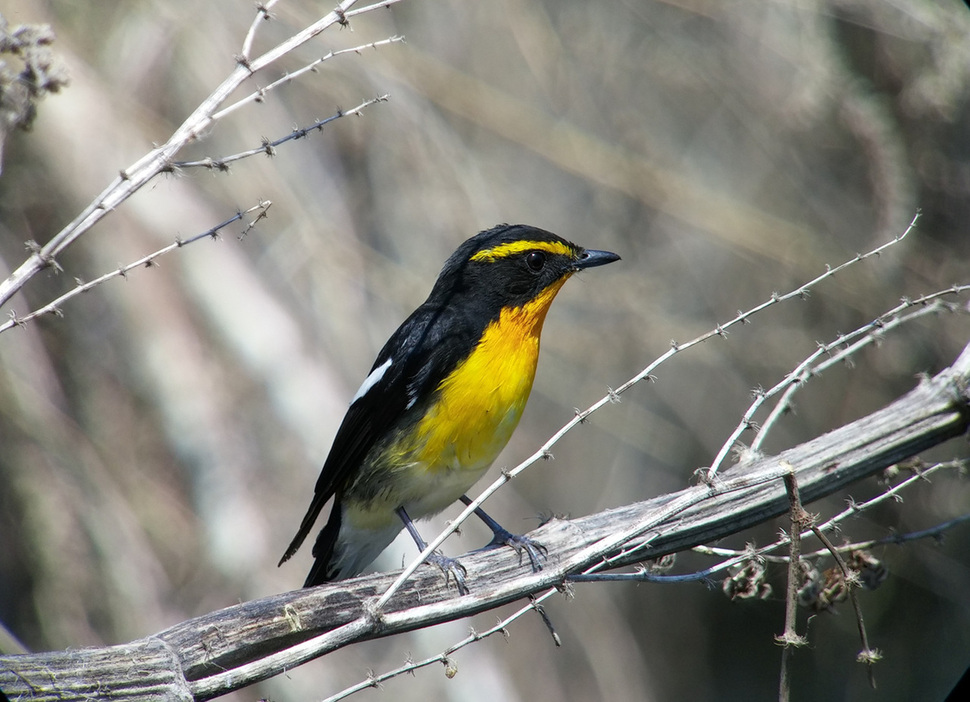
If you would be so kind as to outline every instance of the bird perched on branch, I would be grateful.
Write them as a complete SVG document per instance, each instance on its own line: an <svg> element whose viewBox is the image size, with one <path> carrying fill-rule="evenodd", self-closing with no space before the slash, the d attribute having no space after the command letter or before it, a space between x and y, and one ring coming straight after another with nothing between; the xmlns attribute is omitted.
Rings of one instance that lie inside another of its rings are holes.
<svg viewBox="0 0 970 702"><path fill-rule="evenodd" d="M575 272L619 260L615 253L585 249L547 231L524 225L501 225L466 240L445 263L427 300L413 312L389 339L350 404L319 477L309 509L279 565L289 559L303 543L328 500L336 498L328 520L312 547L315 560L304 587L359 575L392 541L406 527L421 551L427 547L411 520L439 513L457 500L470 504L464 493L478 481L507 443L520 418L532 388L538 356L541 329L549 307L564 282ZM534 570L541 569L542 547L526 537L513 535L479 509L476 513L495 534L490 546L509 545L528 556ZM460 591L465 591L464 570L457 561L435 553L428 559L456 579Z"/></svg>

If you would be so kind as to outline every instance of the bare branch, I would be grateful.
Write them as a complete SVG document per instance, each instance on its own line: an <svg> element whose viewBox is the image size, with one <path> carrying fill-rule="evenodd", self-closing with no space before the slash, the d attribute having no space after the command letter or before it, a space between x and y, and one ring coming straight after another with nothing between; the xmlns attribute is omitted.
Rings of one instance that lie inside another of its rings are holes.
<svg viewBox="0 0 970 702"><path fill-rule="evenodd" d="M707 546L698 546L693 549L696 553L728 558L728 560L696 573L672 576L662 575L652 575L643 579L655 582L698 580L706 578L753 557L776 563L789 563L789 556L770 555L771 551L782 548L788 544L790 538L786 536L770 544L756 549L741 550ZM946 469L966 470L967 460L955 460L935 464L922 469L918 474L912 475L873 498L859 504L850 500L849 507L818 526L821 531L825 532L835 529L847 518L858 515L887 500L898 499L901 492L919 482L927 482L929 476L938 471ZM944 532L970 520L970 514L965 514L925 529L904 534L894 533L884 537L846 544L836 547L840 553L870 549L879 545L900 544L926 538L939 538ZM820 549L801 556L805 559L816 558L829 554L829 549ZM809 530L801 534L802 539L809 536Z"/></svg>
<svg viewBox="0 0 970 702"><path fill-rule="evenodd" d="M790 665L793 648L807 644L807 639L797 634L796 627L798 592L801 572L800 549L801 544L800 535L802 531L813 523L813 519L805 512L801 502L793 469L783 477L790 505L790 518L791 526L789 544L789 564L787 585L784 633L775 640L783 646L779 684L779 702L788 702L791 692Z"/></svg>
<svg viewBox="0 0 970 702"><path fill-rule="evenodd" d="M867 663L867 672L871 688L876 689L876 684L872 665L882 657L877 649L870 648L861 608L856 591L858 580L854 573L850 573L845 561L839 552L824 533L812 523L811 528L816 536L825 546L835 560L842 575L843 580L848 588L848 594L853 607L862 645L862 649L858 655L857 661Z"/></svg>
<svg viewBox="0 0 970 702"><path fill-rule="evenodd" d="M833 341L825 344L819 343L817 349L773 387L768 390L759 387L753 394L755 398L732 433L722 445L711 466L711 471L716 471L734 447L742 434L751 427L756 429L756 436L748 450L758 452L774 426L783 414L790 409L792 396L809 381L835 364L844 362L853 355L891 331L921 317L942 312L970 312L966 307L956 308L943 302L940 298L951 295L962 294L970 290L970 284L958 285L913 299L904 299L900 304L864 325L849 333L840 335ZM765 421L759 426L754 420L755 415L767 401L782 392L782 395Z"/></svg>
<svg viewBox="0 0 970 702"><path fill-rule="evenodd" d="M345 24L348 17L390 6L401 0L387 0L351 11L357 0L343 0L333 11L283 41L263 54L250 59L245 54L251 47L252 40L248 35L244 44L244 55L240 56L235 69L185 120L175 131L165 144L153 150L125 169L69 224L36 251L5 280L0 283L0 305L4 304L39 271L55 265L57 255L157 175L172 168L175 155L189 143L201 137L213 122L213 116L224 101L247 79L335 24ZM260 21L266 16L261 9L256 21Z"/></svg>
<svg viewBox="0 0 970 702"><path fill-rule="evenodd" d="M376 49L382 46L404 41L404 37L395 35L384 40L372 42L355 47L336 51L332 51L301 68L287 73L277 80L230 105L216 113L212 117L213 121L217 121L246 105L253 103L259 103L264 101L268 93L284 84L291 82L308 72L315 72L318 66L324 62L338 56L350 53L358 54L367 49Z"/></svg>
<svg viewBox="0 0 970 702"><path fill-rule="evenodd" d="M32 312L21 317L12 312L8 321L0 325L0 334L15 326L20 326L34 319L49 314L61 315L61 304L116 277L127 277L127 273L141 266L148 267L154 266L159 258L170 252L184 247L206 238L216 238L220 231L231 224L241 220L247 215L258 210L259 214L247 225L240 238L250 231L257 222L266 217L272 201L264 201L236 215L209 229L185 239L178 238L173 243L128 264L124 265L89 282L76 280L77 285L48 304Z"/></svg>
<svg viewBox="0 0 970 702"><path fill-rule="evenodd" d="M261 154L275 155L275 148L284 143L306 137L315 131L322 131L323 127L339 119L350 116L359 116L367 107L388 100L389 96L385 94L366 101L349 110L339 110L329 117L319 120L308 126L295 129L289 134L272 141L266 141L258 147L231 155L220 157L208 157L201 160L176 162L172 164L173 168L201 167L224 171L228 171L228 164L246 158Z"/></svg>

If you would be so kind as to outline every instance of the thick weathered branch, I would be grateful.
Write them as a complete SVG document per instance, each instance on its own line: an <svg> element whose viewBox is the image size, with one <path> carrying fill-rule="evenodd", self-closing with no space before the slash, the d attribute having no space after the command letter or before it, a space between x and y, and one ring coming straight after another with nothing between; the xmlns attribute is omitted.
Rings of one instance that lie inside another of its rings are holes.
<svg viewBox="0 0 970 702"><path fill-rule="evenodd" d="M610 557L613 566L656 557L715 540L785 513L789 507L781 475L794 469L802 500L807 503L839 490L846 485L966 431L970 414L967 388L970 381L970 345L953 365L884 409L781 454L724 471L713 486L702 485L577 519L549 521L530 535L550 549L544 570L535 574L507 548L464 556L472 593L462 597L446 587L438 570L422 567L382 612L369 607L394 580L394 574L377 574L322 587L280 594L214 612L129 644L106 648L0 657L0 687L10 699L69 700L96 696L107 700L208 699L258 681L350 643L468 616L562 584L566 575L593 569Z"/></svg>

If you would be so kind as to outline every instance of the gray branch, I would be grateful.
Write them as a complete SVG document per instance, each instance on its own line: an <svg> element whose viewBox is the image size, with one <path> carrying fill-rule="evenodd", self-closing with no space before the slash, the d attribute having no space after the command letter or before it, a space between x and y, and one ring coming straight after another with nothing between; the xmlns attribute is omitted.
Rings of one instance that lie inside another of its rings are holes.
<svg viewBox="0 0 970 702"><path fill-rule="evenodd" d="M472 592L463 597L447 587L439 571L423 566L381 612L370 605L394 582L395 574L377 574L307 590L288 592L235 606L188 621L144 639L112 647L0 657L0 688L9 699L54 700L198 700L209 699L267 678L343 646L464 617L562 585L567 575L593 570L608 562L613 567L659 557L727 536L788 512L789 506L781 476L794 469L803 503L810 502L967 431L970 408L970 345L951 366L885 408L781 454L728 469L711 485L702 485L577 519L553 519L529 535L549 548L545 569L535 574L507 548L463 556Z"/></svg>

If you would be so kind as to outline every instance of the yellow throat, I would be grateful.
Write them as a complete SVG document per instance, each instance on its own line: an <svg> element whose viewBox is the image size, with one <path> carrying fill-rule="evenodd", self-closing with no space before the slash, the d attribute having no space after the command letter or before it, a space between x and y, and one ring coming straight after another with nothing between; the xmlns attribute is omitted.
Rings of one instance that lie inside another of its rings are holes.
<svg viewBox="0 0 970 702"><path fill-rule="evenodd" d="M503 309L498 319L488 326L476 348L438 387L439 399L421 421L415 433L416 460L426 465L428 470L455 470L484 471L506 445L520 418L532 388L539 352L541 330L548 309L568 275L550 285L535 298L523 306Z"/></svg>

